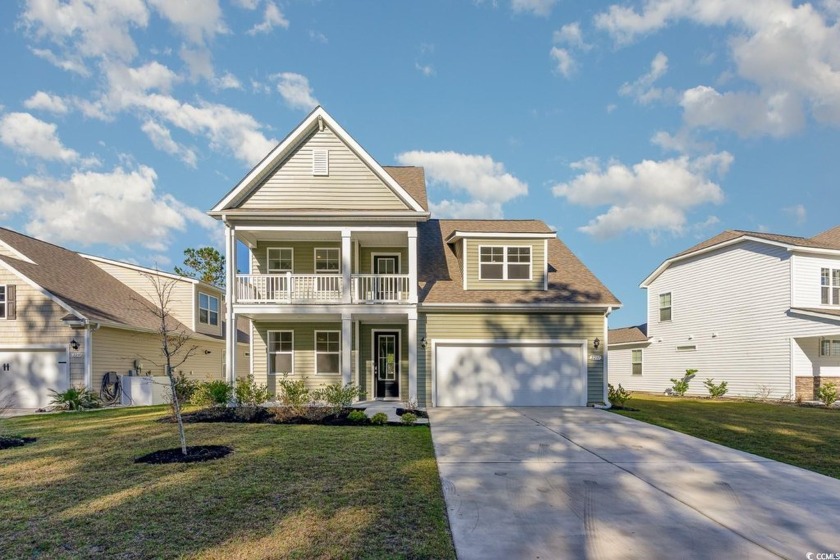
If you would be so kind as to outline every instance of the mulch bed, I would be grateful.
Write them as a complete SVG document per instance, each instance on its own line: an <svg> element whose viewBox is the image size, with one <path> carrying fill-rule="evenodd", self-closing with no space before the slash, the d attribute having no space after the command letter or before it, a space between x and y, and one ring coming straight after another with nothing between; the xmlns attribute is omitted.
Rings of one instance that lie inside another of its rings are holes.
<svg viewBox="0 0 840 560"><path fill-rule="evenodd" d="M620 410L633 412L637 412L640 410L632 407L616 405L612 405L610 410Z"/></svg>
<svg viewBox="0 0 840 560"><path fill-rule="evenodd" d="M0 450L17 447L23 446L29 443L37 442L37 438L30 437L12 436L0 436Z"/></svg>
<svg viewBox="0 0 840 560"><path fill-rule="evenodd" d="M205 445L201 446L187 446L187 455L183 455L181 447L155 451L135 459L134 463L157 464L186 463L203 462L222 458L234 451L231 447L218 445Z"/></svg>
<svg viewBox="0 0 840 560"><path fill-rule="evenodd" d="M257 423L299 425L356 426L364 426L373 425L368 422L354 422L347 417L353 410L364 410L364 408L344 408L337 412L331 412L322 407L304 408L301 414L287 408L241 407L227 407L218 406L200 409L194 412L184 413L182 417L184 423ZM420 418L429 418L425 411L416 411L405 409L397 409L400 415L406 412L413 412ZM158 420L163 423L176 423L174 416L169 415ZM387 425L407 426L400 422L388 422Z"/></svg>
<svg viewBox="0 0 840 560"><path fill-rule="evenodd" d="M423 418L428 419L428 415L426 411L417 409L396 408L396 414L401 417L405 413L410 413L414 414L418 418Z"/></svg>

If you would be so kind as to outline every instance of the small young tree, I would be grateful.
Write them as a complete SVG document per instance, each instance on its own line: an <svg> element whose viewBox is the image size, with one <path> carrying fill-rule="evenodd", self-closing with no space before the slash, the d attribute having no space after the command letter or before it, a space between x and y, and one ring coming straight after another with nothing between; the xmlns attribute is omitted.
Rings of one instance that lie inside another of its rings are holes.
<svg viewBox="0 0 840 560"><path fill-rule="evenodd" d="M188 360L197 351L197 346L191 344L190 332L179 322L174 318L171 312L173 290L176 284L176 280L166 280L157 275L146 274L151 284L150 302L145 300L141 302L146 310L155 318L163 363L159 364L151 360L156 365L163 366L169 381L173 409L177 421L182 453L188 455L180 403L179 402L175 369Z"/></svg>
<svg viewBox="0 0 840 560"><path fill-rule="evenodd" d="M200 280L217 286L221 288L225 288L225 257L218 252L217 248L209 247L191 248L184 249L185 260L184 260L185 269L177 266L174 269L175 273L185 277L196 278Z"/></svg>

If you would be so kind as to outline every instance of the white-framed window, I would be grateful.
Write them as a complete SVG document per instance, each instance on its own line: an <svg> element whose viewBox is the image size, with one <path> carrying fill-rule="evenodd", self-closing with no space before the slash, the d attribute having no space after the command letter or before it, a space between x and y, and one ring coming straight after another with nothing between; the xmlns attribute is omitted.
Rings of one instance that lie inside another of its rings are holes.
<svg viewBox="0 0 840 560"><path fill-rule="evenodd" d="M315 370L316 374L340 374L341 331L315 331Z"/></svg>
<svg viewBox="0 0 840 560"><path fill-rule="evenodd" d="M312 156L312 172L313 176L329 176L329 151L326 149L313 149Z"/></svg>
<svg viewBox="0 0 840 560"><path fill-rule="evenodd" d="M294 333L290 330L283 331L268 331L268 373L273 375L294 374Z"/></svg>
<svg viewBox="0 0 840 560"><path fill-rule="evenodd" d="M840 339L820 339L820 356L828 357L829 356L840 356Z"/></svg>
<svg viewBox="0 0 840 560"><path fill-rule="evenodd" d="M199 323L214 326L218 326L219 322L219 298L203 293L199 293Z"/></svg>
<svg viewBox="0 0 840 560"><path fill-rule="evenodd" d="M0 319L6 319L7 315L7 290L5 285L0 285Z"/></svg>
<svg viewBox="0 0 840 560"><path fill-rule="evenodd" d="M840 269L821 268L821 303L824 305L840 305Z"/></svg>
<svg viewBox="0 0 840 560"><path fill-rule="evenodd" d="M531 246L479 246L479 280L531 280Z"/></svg>
<svg viewBox="0 0 840 560"><path fill-rule="evenodd" d="M267 273L273 274L289 272L293 272L294 252L293 248L281 247L272 247L267 249Z"/></svg>
<svg viewBox="0 0 840 560"><path fill-rule="evenodd" d="M697 347L696 345L692 344L690 345L681 345L676 347L676 351L679 352L687 352L696 351Z"/></svg>
<svg viewBox="0 0 840 560"><path fill-rule="evenodd" d="M314 256L315 262L314 269L315 273L333 274L337 274L341 272L341 267L340 248L316 248L314 251Z"/></svg>
<svg viewBox="0 0 840 560"><path fill-rule="evenodd" d="M672 297L670 292L659 295L659 318L660 322L665 321L670 321L672 318Z"/></svg>
<svg viewBox="0 0 840 560"><path fill-rule="evenodd" d="M642 349L631 349L631 375L642 375L643 369L643 353Z"/></svg>

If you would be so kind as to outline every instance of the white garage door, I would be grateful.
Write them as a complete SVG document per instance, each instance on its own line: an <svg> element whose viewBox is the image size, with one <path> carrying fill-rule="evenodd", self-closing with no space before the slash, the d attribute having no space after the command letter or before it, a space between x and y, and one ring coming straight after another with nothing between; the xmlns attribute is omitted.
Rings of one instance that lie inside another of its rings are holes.
<svg viewBox="0 0 840 560"><path fill-rule="evenodd" d="M587 389L584 349L581 344L558 343L541 341L532 343L503 341L491 342L435 341L435 380L436 406L585 406Z"/></svg>
<svg viewBox="0 0 840 560"><path fill-rule="evenodd" d="M0 349L0 399L11 398L12 408L37 408L49 406L52 396L50 389L62 391L70 387L67 369L67 354L65 350L46 349L6 350Z"/></svg>

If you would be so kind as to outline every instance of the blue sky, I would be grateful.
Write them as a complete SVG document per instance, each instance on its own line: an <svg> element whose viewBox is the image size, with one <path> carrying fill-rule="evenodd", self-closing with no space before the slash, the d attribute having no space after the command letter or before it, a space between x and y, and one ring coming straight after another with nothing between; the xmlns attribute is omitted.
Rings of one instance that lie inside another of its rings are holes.
<svg viewBox="0 0 840 560"><path fill-rule="evenodd" d="M0 3L0 71L5 78L0 102L0 224L76 250L168 269L181 262L184 248L221 243L219 225L204 214L318 102L381 164L424 165L435 217L539 218L548 223L625 304L610 320L613 327L644 322L646 304L638 283L665 258L727 228L810 236L836 225L840 145L840 0L804 3L775 0L742 2L675 0L612 3L533 0L395 2L391 1L165 0L36 0Z"/></svg>

